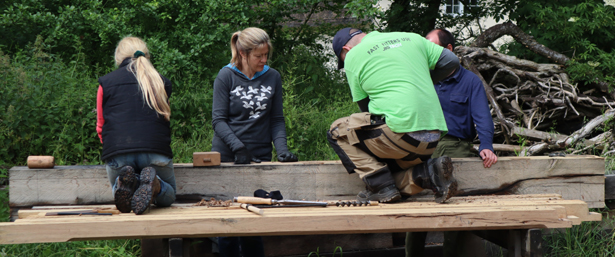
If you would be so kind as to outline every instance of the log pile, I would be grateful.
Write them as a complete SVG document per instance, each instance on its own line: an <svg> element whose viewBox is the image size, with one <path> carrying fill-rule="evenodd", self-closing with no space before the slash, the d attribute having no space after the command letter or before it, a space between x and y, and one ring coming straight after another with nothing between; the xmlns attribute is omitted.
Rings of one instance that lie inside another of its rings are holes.
<svg viewBox="0 0 615 257"><path fill-rule="evenodd" d="M481 78L489 100L496 129L494 143L502 143L495 146L495 150L515 152L522 156L541 155L550 152L566 150L567 153L578 154L592 154L603 155L615 153L612 133L609 127L615 114L615 93L609 93L608 84L601 82L594 83L593 88L583 89L571 81L565 70L565 65L569 58L538 43L513 24L508 22L490 28L477 38L471 46L459 46L455 50L463 65ZM533 51L554 61L555 63L544 64L521 59L489 49L490 43L504 35L509 35ZM512 146L521 143L521 147Z"/></svg>

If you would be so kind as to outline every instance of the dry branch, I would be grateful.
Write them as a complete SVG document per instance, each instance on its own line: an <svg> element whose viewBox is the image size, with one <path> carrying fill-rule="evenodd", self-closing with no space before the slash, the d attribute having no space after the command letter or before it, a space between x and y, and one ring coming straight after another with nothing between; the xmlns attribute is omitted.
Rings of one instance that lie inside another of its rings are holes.
<svg viewBox="0 0 615 257"><path fill-rule="evenodd" d="M479 76L485 89L492 111L496 127L494 143L505 143L506 147L497 151L512 152L519 152L520 146L509 147L516 138L524 137L525 148L521 150L521 155L536 155L557 150L563 150L576 144L586 147L575 152L606 147L603 152L608 153L614 137L608 132L593 140L581 140L591 136L596 136L595 127L607 124L613 115L615 104L612 94L606 93L608 84L596 82L598 89L580 90L569 78L563 66L570 58L538 43L514 24L507 22L488 29L469 47L460 46L454 49L465 67ZM517 58L486 48L490 43L504 35L509 35L533 51L554 60L557 64L545 64ZM589 123L583 125L582 120L592 119ZM552 132L561 128L566 129L565 132ZM569 132L577 130L568 137Z"/></svg>
<svg viewBox="0 0 615 257"><path fill-rule="evenodd" d="M570 58L547 47L539 43L531 36L522 31L521 29L511 22L507 22L505 23L496 25L488 29L482 34L478 36L471 46L476 47L486 47L494 41L505 35L510 35L518 42L522 44L534 52L553 60L557 63L564 64L571 59Z"/></svg>
<svg viewBox="0 0 615 257"><path fill-rule="evenodd" d="M603 115L601 115L593 119L580 129L575 132L565 139L559 140L556 143L562 147L566 147L567 146L575 143L579 140L589 135L597 126L602 125L608 120L612 119L615 114L615 110L609 110Z"/></svg>

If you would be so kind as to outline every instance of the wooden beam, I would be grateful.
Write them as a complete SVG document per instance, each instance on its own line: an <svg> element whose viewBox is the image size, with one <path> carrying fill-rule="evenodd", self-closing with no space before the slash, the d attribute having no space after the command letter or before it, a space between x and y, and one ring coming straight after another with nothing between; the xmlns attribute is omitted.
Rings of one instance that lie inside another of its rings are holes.
<svg viewBox="0 0 615 257"><path fill-rule="evenodd" d="M578 199L588 202L590 208L604 208L604 159L600 157L590 156L556 157L538 156L536 157L500 157L497 163L490 168L484 168L481 161L474 158L459 158L454 161L454 174L458 182L458 187L461 194L475 195L492 193L509 194L534 194L555 193L560 194L566 199Z"/></svg>
<svg viewBox="0 0 615 257"><path fill-rule="evenodd" d="M129 238L190 237L270 235L300 235L399 232L492 229L557 228L564 228L573 226L571 220L560 218L562 211L566 213L566 207L537 205L527 206L504 206L479 208L461 205L456 208L409 208L413 203L400 203L387 205L350 208L328 207L269 209L261 216L236 208L221 209L201 208L175 209L176 213L167 213L174 208L154 209L147 215L122 214L109 216L73 216L18 219L16 222L0 223L0 244L59 242L75 240L114 239ZM405 208L398 208L402 205L409 205ZM184 213L180 210L189 210Z"/></svg>
<svg viewBox="0 0 615 257"><path fill-rule="evenodd" d="M341 199L353 199L365 186L355 173L349 176L339 161L312 161L308 162L288 163L277 162L246 165L237 165L225 163L219 166L201 167L194 167L190 164L175 164L178 199L194 198L198 199L214 197L218 199L227 200L240 195L252 195L256 189L263 189L267 191L280 190L286 199L334 200ZM554 193L560 194L566 199L575 199L587 201L591 208L604 208L604 159L594 156L540 157L500 157L497 163L490 168L483 168L480 158L453 158L455 176L458 180L460 192L467 195L488 194L521 194ZM13 167L9 172L10 193L9 202L12 207L43 205L71 205L113 203L113 198L104 166L57 166L53 169L29 169L25 167Z"/></svg>

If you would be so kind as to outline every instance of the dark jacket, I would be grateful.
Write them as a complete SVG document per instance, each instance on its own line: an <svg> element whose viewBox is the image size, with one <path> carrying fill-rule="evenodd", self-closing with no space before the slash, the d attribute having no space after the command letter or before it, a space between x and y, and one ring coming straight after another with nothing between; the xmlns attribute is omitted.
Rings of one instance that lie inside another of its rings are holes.
<svg viewBox="0 0 615 257"><path fill-rule="evenodd" d="M99 82L103 90L102 108L104 120L102 131L103 148L102 159L105 160L119 154L138 152L152 152L174 157L170 146L171 140L170 123L162 116L148 106L143 97L135 75L127 69L132 58L128 58L123 61L118 69L100 78ZM170 97L172 90L171 82L161 75L165 86L166 94Z"/></svg>

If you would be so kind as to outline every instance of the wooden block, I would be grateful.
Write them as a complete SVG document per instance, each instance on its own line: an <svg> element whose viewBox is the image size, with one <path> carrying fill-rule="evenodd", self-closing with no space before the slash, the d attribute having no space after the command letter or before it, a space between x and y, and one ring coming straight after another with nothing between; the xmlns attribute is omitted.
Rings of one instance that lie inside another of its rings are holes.
<svg viewBox="0 0 615 257"><path fill-rule="evenodd" d="M220 153L216 152L194 152L193 155L193 166L195 167L210 166L216 166L220 165L221 162Z"/></svg>
<svg viewBox="0 0 615 257"><path fill-rule="evenodd" d="M39 168L53 168L55 165L53 156L28 156L27 160L27 164L28 168L32 169Z"/></svg>

